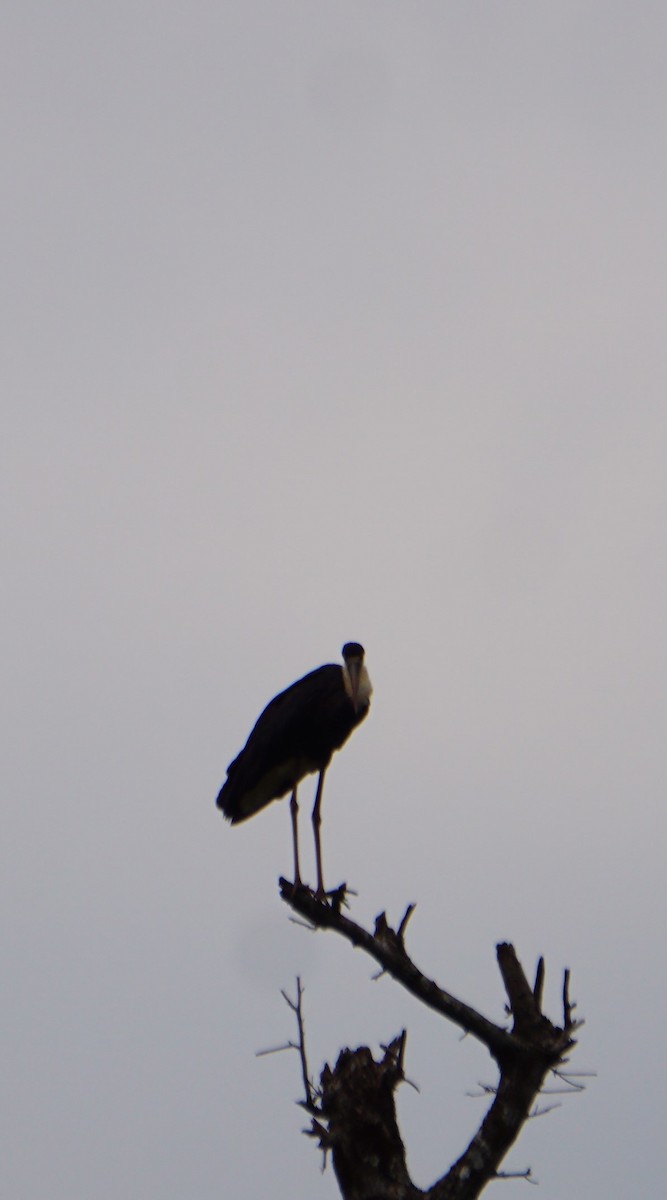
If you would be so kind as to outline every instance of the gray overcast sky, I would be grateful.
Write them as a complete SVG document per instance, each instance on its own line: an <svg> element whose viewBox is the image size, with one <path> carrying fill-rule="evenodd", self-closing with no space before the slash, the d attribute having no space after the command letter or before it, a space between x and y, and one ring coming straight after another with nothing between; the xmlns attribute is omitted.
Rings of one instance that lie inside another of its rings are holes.
<svg viewBox="0 0 667 1200"><path fill-rule="evenodd" d="M663 1172L665 835L667 408L665 403L667 12L663 3L345 3L38 3L7 4L3 32L2 601L0 626L4 669L2 1077L3 1193L14 1200L208 1200L227 1195L330 1200L339 1193L302 1129L297 1056L253 1057L294 1033L279 991L303 975L313 1071L346 1044L385 1042L407 1023L409 1075L422 1090L403 1089L399 1104L414 1177L424 1187L460 1152L484 1111L466 1092L495 1077L485 1054L403 996L348 947L290 924L275 883L291 867L289 813L280 803L233 832L213 807L220 781L264 703L279 689L360 638L376 688L371 716L330 770L324 804L325 872L358 888L352 915L368 922L384 907L393 921L415 900L410 946L424 970L495 1019L504 1019L494 942L512 939L529 971L546 954L549 1009L558 1017L561 968L569 964L584 1026L574 1066L598 1072L587 1091L528 1128L505 1166L534 1169L542 1200L655 1196ZM309 820L303 820L303 863L313 875ZM501 1184L503 1200L525 1196L525 1183Z"/></svg>

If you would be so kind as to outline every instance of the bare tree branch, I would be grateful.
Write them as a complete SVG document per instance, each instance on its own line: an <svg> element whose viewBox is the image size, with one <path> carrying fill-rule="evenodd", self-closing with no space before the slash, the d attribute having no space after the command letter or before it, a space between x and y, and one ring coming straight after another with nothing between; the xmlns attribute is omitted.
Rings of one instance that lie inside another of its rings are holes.
<svg viewBox="0 0 667 1200"><path fill-rule="evenodd" d="M573 1035L578 1025L571 1017L574 1007L569 998L569 971L565 972L563 987L563 1026L558 1028L541 1010L545 973L544 961L540 958L532 988L512 945L503 942L497 946L497 959L512 1019L511 1031L495 1024L424 975L408 955L403 938L415 905L409 905L396 931L388 924L385 913L379 914L372 933L341 913L346 891L342 887L323 901L307 888L280 880L282 898L314 928L333 930L367 952L391 976L426 1005L484 1043L499 1067L498 1085L484 1085L484 1091L494 1097L487 1113L466 1150L447 1172L425 1192L415 1187L407 1171L405 1151L396 1120L393 1091L404 1078L405 1031L384 1048L384 1057L377 1062L367 1047L342 1051L333 1070L327 1066L321 1074L321 1097L316 1105L311 1084L305 1083L309 1109L318 1115L310 1132L325 1150L331 1150L336 1175L345 1200L415 1200L419 1196L432 1200L475 1200L489 1181L499 1178L523 1178L532 1183L531 1172L499 1172L501 1162L530 1115L543 1111L534 1106L547 1074L556 1072L575 1043ZM296 1003L290 1005L297 1014L304 1078L307 1082L300 984Z"/></svg>
<svg viewBox="0 0 667 1200"><path fill-rule="evenodd" d="M281 897L315 928L334 929L356 946L363 948L391 975L422 1002L476 1037L485 1045L497 1060L505 1053L514 1048L515 1042L510 1034L446 991L420 971L407 954L402 937L388 925L385 912L377 917L373 934L344 915L336 904L329 904L319 899L306 887L295 887L290 881L280 879ZM402 924L404 929L408 921L405 915Z"/></svg>
<svg viewBox="0 0 667 1200"><path fill-rule="evenodd" d="M285 991L281 993L285 1001L296 1017L298 1033L298 1042L296 1046L299 1052L305 1098L301 1103L306 1110L312 1113L319 1114L319 1108L316 1102L316 1092L311 1082L308 1067L305 1040L305 1029L302 1008L303 989L300 977L296 978L296 1000L292 1001Z"/></svg>
<svg viewBox="0 0 667 1200"><path fill-rule="evenodd" d="M542 1005L545 970L544 958L541 956L538 961L535 981L533 989L533 993L537 1004L540 1009Z"/></svg>

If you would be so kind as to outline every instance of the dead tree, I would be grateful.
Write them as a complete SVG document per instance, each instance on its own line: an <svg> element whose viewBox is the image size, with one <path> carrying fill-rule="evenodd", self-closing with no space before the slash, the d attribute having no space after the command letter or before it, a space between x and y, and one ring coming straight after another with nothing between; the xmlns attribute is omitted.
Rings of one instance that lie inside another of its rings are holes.
<svg viewBox="0 0 667 1200"><path fill-rule="evenodd" d="M372 956L386 972L422 1002L484 1044L496 1063L499 1074L497 1085L491 1090L492 1102L479 1128L460 1158L427 1190L418 1189L409 1176L405 1150L397 1122L394 1093L404 1076L405 1030L387 1046L378 1062L367 1047L342 1050L334 1068L324 1066L318 1088L311 1082L306 1058L300 981L294 1002L285 996L296 1015L305 1097L301 1103L313 1119L308 1132L331 1157L343 1200L476 1200L488 1182L506 1176L499 1167L531 1113L546 1077L553 1071L566 1086L578 1091L581 1085L563 1072L577 1026L569 996L569 971L564 971L562 1026L554 1025L541 1011L545 963L539 959L534 986L530 986L512 945L504 943L497 945L497 960L507 998L511 1029L496 1025L423 974L409 956L405 946L405 930L414 906L409 906L397 930L390 927L383 912L377 919L372 934L341 912L345 896L344 887L324 901L307 888L280 879L281 897L314 928L332 929Z"/></svg>

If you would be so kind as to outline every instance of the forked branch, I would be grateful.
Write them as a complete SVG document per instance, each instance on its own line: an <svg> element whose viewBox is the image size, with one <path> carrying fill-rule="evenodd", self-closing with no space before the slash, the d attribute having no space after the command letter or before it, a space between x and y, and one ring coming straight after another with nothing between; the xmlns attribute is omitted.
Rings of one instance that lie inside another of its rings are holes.
<svg viewBox="0 0 667 1200"><path fill-rule="evenodd" d="M492 1022L423 974L409 956L405 946L405 929L415 906L409 905L397 929L391 928L383 912L376 920L374 932L368 931L341 912L346 890L340 889L327 900L319 899L310 889L280 880L282 898L314 928L332 929L365 951L414 996L484 1044L498 1064L499 1078L490 1106L479 1129L458 1161L425 1192L415 1187L407 1171L404 1147L397 1124L393 1092L403 1077L405 1032L392 1042L378 1062L367 1047L342 1051L333 1070L326 1066L321 1077L321 1091L311 1134L318 1137L323 1148L332 1152L334 1167L345 1200L414 1200L418 1195L433 1200L475 1200L489 1181L500 1176L500 1164L528 1118L547 1075L558 1068L573 1045L576 1027L569 995L569 972L565 972L563 987L563 1025L553 1024L541 1010L545 970L542 958L538 965L534 986L530 986L512 945L503 942L497 946L497 958L513 1024L510 1031ZM299 1005L300 1042L303 1046L303 1027ZM305 1099L313 1101L308 1086ZM529 1170L520 1175L530 1180Z"/></svg>

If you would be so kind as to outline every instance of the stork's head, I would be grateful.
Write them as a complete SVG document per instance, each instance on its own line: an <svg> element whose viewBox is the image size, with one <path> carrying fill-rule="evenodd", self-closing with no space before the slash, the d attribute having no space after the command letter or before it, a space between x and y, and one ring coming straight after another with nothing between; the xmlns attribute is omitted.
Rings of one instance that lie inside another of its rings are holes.
<svg viewBox="0 0 667 1200"><path fill-rule="evenodd" d="M344 662L343 673L343 678L345 689L352 702L355 713L368 708L372 691L372 687L364 661L364 648L359 643L351 642L344 645L342 652Z"/></svg>

